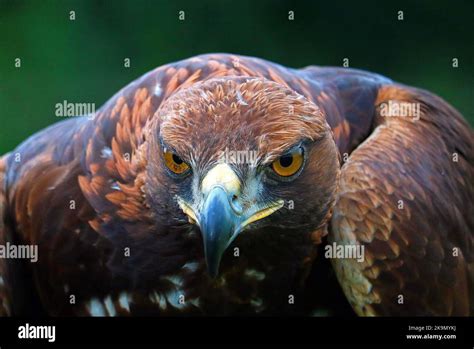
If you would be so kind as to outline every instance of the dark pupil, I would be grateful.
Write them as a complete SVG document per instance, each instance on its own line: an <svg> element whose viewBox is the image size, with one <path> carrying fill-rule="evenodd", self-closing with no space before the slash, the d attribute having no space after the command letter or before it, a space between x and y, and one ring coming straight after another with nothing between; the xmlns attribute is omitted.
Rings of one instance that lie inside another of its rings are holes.
<svg viewBox="0 0 474 349"><path fill-rule="evenodd" d="M280 158L280 163L282 167L288 167L292 164L293 160L293 156L291 155L287 155Z"/></svg>
<svg viewBox="0 0 474 349"><path fill-rule="evenodd" d="M183 162L183 160L178 156L174 154L173 155L173 160L176 164L181 165Z"/></svg>

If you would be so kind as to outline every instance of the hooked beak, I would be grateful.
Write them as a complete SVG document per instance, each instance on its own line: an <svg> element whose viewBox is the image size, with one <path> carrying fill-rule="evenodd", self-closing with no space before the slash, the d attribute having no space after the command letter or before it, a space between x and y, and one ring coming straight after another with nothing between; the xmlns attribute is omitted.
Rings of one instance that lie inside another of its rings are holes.
<svg viewBox="0 0 474 349"><path fill-rule="evenodd" d="M242 216L233 208L228 196L230 195L220 186L216 186L210 192L205 200L203 208L198 219L202 234L204 245L204 250L209 273L213 278L217 276L221 258L224 252L238 234L238 228L242 220Z"/></svg>
<svg viewBox="0 0 474 349"><path fill-rule="evenodd" d="M218 275L220 262L225 251L243 229L249 224L268 216L283 207L284 201L279 200L263 207L261 205L257 205L245 211L242 210L238 202L241 185L240 181L234 171L226 164L218 164L208 172L202 183L201 191L204 193L204 200L202 208L198 213L188 204L178 197L178 203L185 214L187 214L191 222L197 224L200 228L204 245L204 251L209 274L213 279Z"/></svg>

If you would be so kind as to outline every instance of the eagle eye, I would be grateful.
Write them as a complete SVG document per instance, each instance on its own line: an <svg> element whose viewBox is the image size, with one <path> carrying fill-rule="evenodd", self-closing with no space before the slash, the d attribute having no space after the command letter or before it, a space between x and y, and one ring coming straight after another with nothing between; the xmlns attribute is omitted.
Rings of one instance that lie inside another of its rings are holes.
<svg viewBox="0 0 474 349"><path fill-rule="evenodd" d="M276 174L282 177L289 177L297 173L301 168L304 162L303 148L299 147L294 150L290 152L283 155L272 163L271 167Z"/></svg>
<svg viewBox="0 0 474 349"><path fill-rule="evenodd" d="M177 155L176 154L169 151L165 150L163 154L165 162L166 165L169 170L176 174L182 174L186 172L190 169L190 166L185 162Z"/></svg>

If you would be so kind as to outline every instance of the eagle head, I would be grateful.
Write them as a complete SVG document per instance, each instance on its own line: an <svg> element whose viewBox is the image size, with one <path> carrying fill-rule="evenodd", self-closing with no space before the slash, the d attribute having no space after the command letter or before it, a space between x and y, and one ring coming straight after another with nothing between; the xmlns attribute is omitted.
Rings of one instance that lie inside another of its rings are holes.
<svg viewBox="0 0 474 349"><path fill-rule="evenodd" d="M152 119L148 134L149 139L146 193L157 217L177 225L190 224L198 227L201 233L204 254L211 277L218 275L221 258L233 240L246 239L257 241L285 241L285 236L292 236L302 243L313 246L311 235L324 225L333 205L339 171L338 151L323 112L317 105L284 85L261 78L245 77L223 77L212 79L179 89L162 104Z"/></svg>

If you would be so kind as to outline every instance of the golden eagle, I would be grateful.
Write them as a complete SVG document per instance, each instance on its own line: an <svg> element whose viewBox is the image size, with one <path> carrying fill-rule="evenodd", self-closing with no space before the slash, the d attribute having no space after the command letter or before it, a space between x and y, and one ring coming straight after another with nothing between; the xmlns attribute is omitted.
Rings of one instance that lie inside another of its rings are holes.
<svg viewBox="0 0 474 349"><path fill-rule="evenodd" d="M336 287L311 273L323 257L328 257L347 300L358 315L468 315L474 312L474 141L472 129L455 109L433 94L362 70L310 66L299 71L257 58L225 54L208 54L161 66L123 88L91 117L79 117L62 121L34 135L0 159L0 242L4 252L23 246L38 246L38 262L17 258L0 258L0 312L4 314L90 315L101 316L148 314L312 314L311 299L318 297L318 289Z"/></svg>

